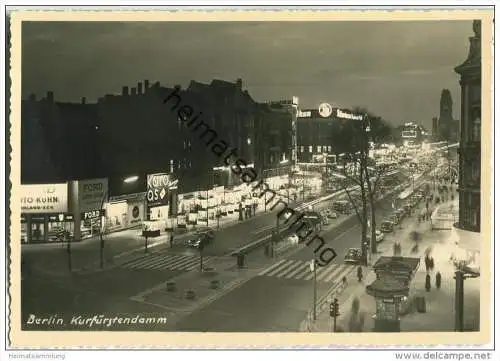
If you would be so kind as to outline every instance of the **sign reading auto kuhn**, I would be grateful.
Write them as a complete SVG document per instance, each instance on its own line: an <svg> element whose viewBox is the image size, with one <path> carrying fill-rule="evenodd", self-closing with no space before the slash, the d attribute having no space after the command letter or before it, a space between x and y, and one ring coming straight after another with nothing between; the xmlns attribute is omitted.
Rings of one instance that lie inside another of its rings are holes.
<svg viewBox="0 0 500 361"><path fill-rule="evenodd" d="M165 173L158 173L158 174L147 175L147 201L149 206L168 205L168 199L169 189L176 183L170 175Z"/></svg>

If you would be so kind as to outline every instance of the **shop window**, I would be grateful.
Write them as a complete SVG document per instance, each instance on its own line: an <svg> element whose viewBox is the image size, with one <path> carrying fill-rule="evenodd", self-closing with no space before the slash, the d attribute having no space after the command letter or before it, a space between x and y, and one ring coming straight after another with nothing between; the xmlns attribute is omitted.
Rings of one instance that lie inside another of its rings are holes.
<svg viewBox="0 0 500 361"><path fill-rule="evenodd" d="M312 153L313 151L313 147L311 144L309 147L309 153Z"/></svg>
<svg viewBox="0 0 500 361"><path fill-rule="evenodd" d="M317 153L321 153L321 148L322 150L321 146L317 146Z"/></svg>
<svg viewBox="0 0 500 361"><path fill-rule="evenodd" d="M300 146L300 152L303 153L304 151L304 146Z"/></svg>
<svg viewBox="0 0 500 361"><path fill-rule="evenodd" d="M44 242L45 240L45 233L44 222L43 217L41 221L41 222L33 217L32 220L31 226L32 242Z"/></svg>
<svg viewBox="0 0 500 361"><path fill-rule="evenodd" d="M66 221L63 219L53 219L49 216L48 229L48 242L63 242L73 238L73 225L74 225L73 221Z"/></svg>
<svg viewBox="0 0 500 361"><path fill-rule="evenodd" d="M81 239L84 239L93 237L99 235L101 232L102 226L102 222L101 217L97 217L99 218L95 218L84 220L82 221L81 226L80 233L81 231Z"/></svg>

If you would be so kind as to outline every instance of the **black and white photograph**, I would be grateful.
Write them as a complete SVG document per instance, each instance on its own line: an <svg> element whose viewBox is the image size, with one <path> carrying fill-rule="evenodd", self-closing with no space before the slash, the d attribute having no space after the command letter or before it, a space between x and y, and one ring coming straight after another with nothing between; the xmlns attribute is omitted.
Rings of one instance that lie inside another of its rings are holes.
<svg viewBox="0 0 500 361"><path fill-rule="evenodd" d="M11 248L18 250L9 267L19 267L19 314L9 322L28 337L31 331L78 331L84 345L85 332L132 332L196 333L277 333L326 334L333 341L344 334L413 333L414 342L429 343L443 332L474 335L490 331L492 291L485 288L493 268L483 255L491 249L491 190L484 185L492 180L492 107L484 109L484 87L491 90L491 39L484 41L485 30L491 38L492 10L467 16L397 20L382 14L369 20L315 19L313 13L303 21L233 20L228 15L221 20L145 21L115 18L50 20L52 15L11 19L11 57L20 63L16 91L10 98L19 115L9 121L18 124L17 166L17 196L11 196ZM485 77L485 55L486 49L489 78Z"/></svg>

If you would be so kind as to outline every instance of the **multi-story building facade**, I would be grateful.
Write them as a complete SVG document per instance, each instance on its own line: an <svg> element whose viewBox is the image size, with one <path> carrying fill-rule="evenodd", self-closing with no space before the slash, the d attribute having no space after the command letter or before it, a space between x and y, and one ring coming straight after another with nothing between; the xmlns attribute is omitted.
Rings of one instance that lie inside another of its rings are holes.
<svg viewBox="0 0 500 361"><path fill-rule="evenodd" d="M461 77L460 81L462 98L460 133L460 141L458 150L459 158L459 198L460 206L458 227L474 232L480 232L481 210L481 108L481 26L480 21L474 21L474 36L470 37L470 51L466 61L454 69Z"/></svg>
<svg viewBox="0 0 500 361"><path fill-rule="evenodd" d="M256 138L256 169L263 177L289 174L292 165L293 141L292 127L293 127L294 112L292 100L282 100L259 104L258 116L256 126L256 130L259 134Z"/></svg>
<svg viewBox="0 0 500 361"><path fill-rule="evenodd" d="M338 134L341 134L341 128L346 120L362 120L363 116L359 114L355 114L350 110L338 108L333 108L326 104L322 104L318 109L303 109L299 110L297 120L298 144L298 157L299 163L319 163L328 162L328 159L345 152L346 142L338 142Z"/></svg>
<svg viewBox="0 0 500 361"><path fill-rule="evenodd" d="M334 155L336 152L333 135L337 119L336 114L332 113L326 117L320 115L318 109L301 109L297 117L297 131L298 163L314 163L318 162L323 163L323 159L329 155Z"/></svg>
<svg viewBox="0 0 500 361"><path fill-rule="evenodd" d="M37 100L34 95L22 101L21 142L21 179L22 183L41 183L77 179L84 177L97 178L103 175L103 170L101 154L101 145L98 138L100 122L96 104L87 104L84 97L80 103L57 102L52 92L48 92L45 98Z"/></svg>
<svg viewBox="0 0 500 361"><path fill-rule="evenodd" d="M54 95L50 91L45 99L37 100L32 97L23 101L23 161L23 183L36 183L60 180L109 177L111 186L113 178L162 172L173 174L179 181L178 193L189 192L217 185L233 185L238 182L225 163L225 157L218 157L200 138L200 134L187 126L179 117L178 110L183 104L191 107L201 120L217 133L239 157L254 167L261 176L269 169L284 168L291 155L291 111L287 106L280 109L254 101L243 87L242 80L238 79L235 83L218 80L205 84L192 81L186 89L169 88L161 86L159 82L152 84L147 80L132 87L124 86L121 93L102 97L95 103L87 103L83 98L81 103L62 103L54 100ZM164 103L165 98L174 93L181 104L176 108L176 102Z"/></svg>

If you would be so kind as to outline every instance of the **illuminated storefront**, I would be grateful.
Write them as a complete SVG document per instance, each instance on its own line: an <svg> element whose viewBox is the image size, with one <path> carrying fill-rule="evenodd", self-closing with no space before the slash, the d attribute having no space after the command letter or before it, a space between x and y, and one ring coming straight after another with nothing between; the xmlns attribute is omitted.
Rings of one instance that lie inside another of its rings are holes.
<svg viewBox="0 0 500 361"><path fill-rule="evenodd" d="M141 226L145 219L145 209L146 193L144 192L132 194L110 197L109 202L105 206L105 226L106 232L112 232Z"/></svg>
<svg viewBox="0 0 500 361"><path fill-rule="evenodd" d="M68 213L68 187L67 183L61 183L59 184L40 184L21 185L21 243L28 243L53 242L65 242L74 239L74 219L72 214Z"/></svg>

